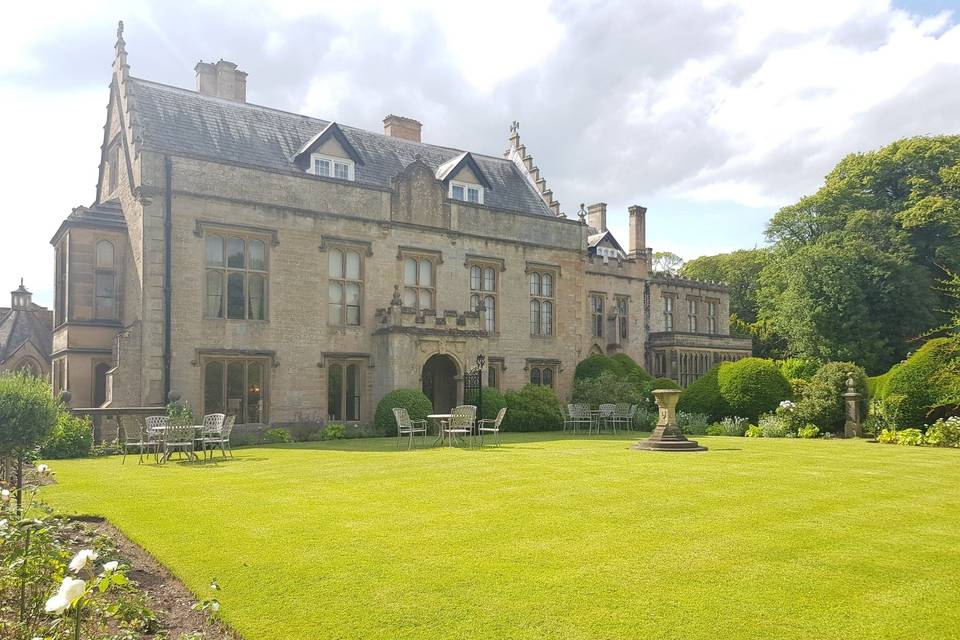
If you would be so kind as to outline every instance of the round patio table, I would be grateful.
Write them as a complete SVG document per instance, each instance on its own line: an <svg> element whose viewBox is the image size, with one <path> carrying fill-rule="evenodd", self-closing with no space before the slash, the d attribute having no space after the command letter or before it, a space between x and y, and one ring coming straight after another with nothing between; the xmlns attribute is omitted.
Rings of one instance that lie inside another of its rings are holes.
<svg viewBox="0 0 960 640"><path fill-rule="evenodd" d="M203 437L203 433L204 425L190 425L194 430L194 442L201 441ZM168 424L167 426L159 426L148 429L149 432L157 434L162 434L170 428ZM188 459L199 461L199 457L197 456L195 451L189 451ZM160 458L159 462L164 462L170 458L170 452L164 452L163 456Z"/></svg>
<svg viewBox="0 0 960 640"><path fill-rule="evenodd" d="M452 414L447 413L443 414L430 414L426 417L433 421L437 427L437 437L433 443L433 446L437 446L438 444L442 444L443 436L441 421L450 419Z"/></svg>

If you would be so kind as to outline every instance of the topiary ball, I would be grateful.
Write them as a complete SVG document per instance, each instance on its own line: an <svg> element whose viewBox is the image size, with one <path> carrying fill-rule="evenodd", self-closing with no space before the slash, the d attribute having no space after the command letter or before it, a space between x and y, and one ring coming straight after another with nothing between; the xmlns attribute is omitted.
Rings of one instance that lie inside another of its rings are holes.
<svg viewBox="0 0 960 640"><path fill-rule="evenodd" d="M790 397L792 392L790 384L777 365L771 360L759 358L745 358L719 368L717 377L720 393L723 399L729 406L734 415L748 418L752 421L758 419L761 414L774 411L780 402Z"/></svg>
<svg viewBox="0 0 960 640"><path fill-rule="evenodd" d="M718 421L733 415L730 407L721 395L718 380L718 372L723 365L717 365L711 369L704 375L689 386L682 394L678 403L677 410L689 413L700 413L709 415L711 420Z"/></svg>
<svg viewBox="0 0 960 640"><path fill-rule="evenodd" d="M423 420L433 412L432 404L428 397L421 391L413 389L397 389L386 394L377 405L374 422L376 431L387 436L396 436L398 427L393 412L393 408L405 408L412 420Z"/></svg>

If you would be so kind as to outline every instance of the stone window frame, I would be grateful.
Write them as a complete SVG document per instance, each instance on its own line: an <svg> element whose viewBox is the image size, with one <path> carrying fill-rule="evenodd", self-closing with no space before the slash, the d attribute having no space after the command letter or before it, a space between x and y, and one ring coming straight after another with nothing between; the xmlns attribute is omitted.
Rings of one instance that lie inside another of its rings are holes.
<svg viewBox="0 0 960 640"><path fill-rule="evenodd" d="M528 358L526 361L525 371L527 371L527 379L528 383L540 386L546 386L555 390L559 374L562 370L561 365L561 361L552 359Z"/></svg>
<svg viewBox="0 0 960 640"><path fill-rule="evenodd" d="M719 305L719 299L709 298L705 298L704 301L707 308L707 333L715 336L718 332L718 318L717 313Z"/></svg>
<svg viewBox="0 0 960 640"><path fill-rule="evenodd" d="M327 400L327 419L332 422L356 424L368 419L366 406L368 398L368 384L370 380L366 370L373 367L370 355L365 353L348 353L330 352L323 354L323 360L321 366L326 369L325 387ZM342 377L339 394L341 413L340 417L335 417L331 412L331 377L335 368L339 368ZM347 391L346 378L350 367L354 367L356 379L355 386L355 417L347 417L346 411L347 405Z"/></svg>
<svg viewBox="0 0 960 640"><path fill-rule="evenodd" d="M107 154L108 176L108 194L113 194L117 189L119 185L120 161L120 143L118 138L111 146Z"/></svg>
<svg viewBox="0 0 960 640"><path fill-rule="evenodd" d="M675 305L677 298L676 294L670 293L663 293L662 297L664 304L663 308L664 322L664 331L673 333L675 325L674 321Z"/></svg>
<svg viewBox="0 0 960 640"><path fill-rule="evenodd" d="M617 322L616 331L616 337L620 340L628 340L629 336L629 309L631 296L624 294L614 294L614 309L616 313Z"/></svg>
<svg viewBox="0 0 960 640"><path fill-rule="evenodd" d="M488 356L487 361L488 375L487 386L501 391L503 383L503 375L507 368L505 362L505 358L496 356ZM494 382L490 383L491 374L493 374Z"/></svg>
<svg viewBox="0 0 960 640"><path fill-rule="evenodd" d="M700 297L687 295L685 299L687 303L687 327L689 333L694 334L698 332L698 318Z"/></svg>
<svg viewBox="0 0 960 640"><path fill-rule="evenodd" d="M553 338L557 332L557 315L556 310L557 288L561 274L560 266L534 262L527 262L525 272L527 276L527 284L529 299L529 320L530 336L540 338ZM543 286L545 276L549 278L551 287L549 294L545 294ZM549 309L549 324L544 322L544 307ZM535 288L534 284L535 280L539 283Z"/></svg>
<svg viewBox="0 0 960 640"><path fill-rule="evenodd" d="M437 297L439 265L443 263L441 251L412 247L399 247L397 256L400 267L400 285L403 307L414 309L418 314L427 311L436 311L439 307ZM415 284L407 284L406 268L408 260L416 262ZM430 263L431 285L422 285L422 263ZM421 300L424 292L430 292L432 304L427 306L421 306ZM407 302L407 291L413 292L415 304L411 306Z"/></svg>
<svg viewBox="0 0 960 640"><path fill-rule="evenodd" d="M201 228L201 221L197 221L197 228L202 239L202 249L204 277L203 318L207 320L253 322L270 322L269 305L271 260L271 249L279 244L276 239L276 234L270 230L243 226L220 225L216 226L205 224ZM242 317L230 317L230 274L243 273L243 310ZM251 306L250 285L251 277L262 278L262 317L251 319ZM242 240L244 244L244 261L242 267L229 267L229 248L231 240ZM220 288L219 297L219 315L210 315L212 273L220 273ZM210 264L208 253L208 242L211 237L218 237L222 242L222 264ZM256 269L251 266L250 247L253 242L263 243L263 269Z"/></svg>
<svg viewBox="0 0 960 640"><path fill-rule="evenodd" d="M502 259L468 255L464 263L467 269L469 292L469 310L479 312L479 301L483 300L486 311L486 324L483 328L489 333L495 335L499 333L500 303L499 297L501 281L498 272L505 271L505 263ZM492 274L493 282L493 289L487 288L487 274ZM474 274L475 269L480 271L475 283ZM493 302L492 308L486 303L490 298Z"/></svg>
<svg viewBox="0 0 960 640"><path fill-rule="evenodd" d="M269 423L271 386L271 371L277 365L271 352L220 351L216 350L206 351L198 350L197 361L200 368L200 385L202 404L204 413L214 413L213 408L221 408L226 415L235 415L238 424L258 424L240 419L249 417L245 414L249 408L250 383L249 379L250 365L257 364L261 366L262 376L258 391L260 395L259 404L260 417L259 424ZM239 362L244 363L243 372L243 397L241 401L241 414L231 413L229 405L228 388L229 366ZM207 407L207 384L208 366L212 363L219 363L223 364L221 376L222 407Z"/></svg>
<svg viewBox="0 0 960 640"><path fill-rule="evenodd" d="M454 200L471 204L475 204L484 205L484 187L478 184L450 180L448 190L448 198ZM470 199L470 191L476 191L476 199ZM460 198L455 193L456 189L462 190Z"/></svg>
<svg viewBox="0 0 960 640"><path fill-rule="evenodd" d="M68 318L67 308L68 300L68 273L69 265L68 260L69 234L65 234L57 244L55 248L55 298L54 303L55 325L58 327L67 322Z"/></svg>
<svg viewBox="0 0 960 640"><path fill-rule="evenodd" d="M591 336L594 338L603 338L605 334L604 327L605 322L606 292L590 291L588 295L588 311L590 318L590 324ZM599 301L599 309L595 302Z"/></svg>
<svg viewBox="0 0 960 640"><path fill-rule="evenodd" d="M355 163L352 159L318 153L312 153L310 160L310 173L322 177L340 180L351 181L355 181ZM320 170L322 163L326 163L328 173L321 173Z"/></svg>
<svg viewBox="0 0 960 640"><path fill-rule="evenodd" d="M116 320L119 316L119 308L117 278L117 248L114 240L103 237L97 237L94 242L94 279L93 302L94 319L99 320ZM108 277L111 282L109 295L101 295L101 280L105 281ZM109 261L105 260L101 261L100 247L109 247L110 254ZM101 308L108 303L100 301L110 300L109 312L102 312Z"/></svg>
<svg viewBox="0 0 960 640"><path fill-rule="evenodd" d="M366 266L364 253L361 247L354 243L332 242L326 248L328 261L327 268L328 292L327 322L329 326L344 327L363 327L363 318ZM349 306L346 299L346 290L349 285L358 286L357 322L349 323ZM339 318L334 319L331 309L334 304L330 295L331 289L335 284L341 287L341 298ZM348 254L355 254L359 260L358 275L356 279L348 277L347 272ZM331 262L335 252L341 255L341 277L333 277L330 270Z"/></svg>
<svg viewBox="0 0 960 640"><path fill-rule="evenodd" d="M51 385L54 393L59 394L68 389L67 364L67 357L52 358L51 365Z"/></svg>

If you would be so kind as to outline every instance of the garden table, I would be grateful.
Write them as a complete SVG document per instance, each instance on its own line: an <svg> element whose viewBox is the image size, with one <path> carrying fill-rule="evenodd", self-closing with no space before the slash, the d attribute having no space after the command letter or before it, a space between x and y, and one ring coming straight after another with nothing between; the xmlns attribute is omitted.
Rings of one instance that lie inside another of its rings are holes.
<svg viewBox="0 0 960 640"><path fill-rule="evenodd" d="M204 425L190 425L194 430L194 442L202 441ZM150 432L155 433L162 433L171 427L169 426L162 426L149 429ZM159 461L162 463L169 459L171 453L166 451ZM199 461L199 458L194 451L188 452L194 460Z"/></svg>
<svg viewBox="0 0 960 640"><path fill-rule="evenodd" d="M437 427L437 437L433 444L434 447L438 444L442 444L443 436L442 425L442 421L450 419L452 414L447 413L445 414L430 414L426 417L433 421Z"/></svg>

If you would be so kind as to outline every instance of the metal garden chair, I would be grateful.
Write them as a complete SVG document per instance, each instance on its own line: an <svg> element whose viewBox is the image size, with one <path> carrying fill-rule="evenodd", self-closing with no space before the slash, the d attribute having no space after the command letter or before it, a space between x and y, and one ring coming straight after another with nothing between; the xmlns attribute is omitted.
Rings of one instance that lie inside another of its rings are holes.
<svg viewBox="0 0 960 640"><path fill-rule="evenodd" d="M609 425L612 429L614 434L616 434L616 423L613 419L616 411L616 405L612 403L599 404L597 415L598 427L598 434L601 422L605 426Z"/></svg>
<svg viewBox="0 0 960 640"><path fill-rule="evenodd" d="M630 412L632 404L627 403L617 403L613 414L612 421L615 426L619 426L627 430L631 430L631 417Z"/></svg>
<svg viewBox="0 0 960 640"><path fill-rule="evenodd" d="M204 415L202 425L201 431L197 440L205 458L207 450L208 440L212 439L219 439L221 434L226 416L221 413L210 414Z"/></svg>
<svg viewBox="0 0 960 640"><path fill-rule="evenodd" d="M195 445L196 429L194 425L176 423L178 424L169 424L164 431L163 448L163 457L161 461L168 460L174 452L181 454L186 453L189 459L195 459Z"/></svg>
<svg viewBox="0 0 960 640"><path fill-rule="evenodd" d="M590 407L586 404L579 403L568 405L568 410L575 435L581 427L585 424L589 435L591 431L594 423L593 416Z"/></svg>
<svg viewBox="0 0 960 640"><path fill-rule="evenodd" d="M414 444L414 437L417 433L421 434L425 446L427 434L427 420L412 420L409 415L407 409L402 408L392 408L398 428L397 447L399 449L402 437L406 435L409 439L408 449L412 448Z"/></svg>
<svg viewBox="0 0 960 640"><path fill-rule="evenodd" d="M441 422L442 432L449 440L449 446L453 447L453 440L458 437L463 440L465 440L464 436L468 437L470 446L472 446L473 433L475 424L476 406L470 405L460 405L452 410L450 420Z"/></svg>
<svg viewBox="0 0 960 640"><path fill-rule="evenodd" d="M571 415L567 405L560 404L559 410L563 421L563 431L566 432L568 428L576 430L575 429Z"/></svg>
<svg viewBox="0 0 960 640"><path fill-rule="evenodd" d="M496 443L499 448L500 444L500 430L502 421L507 411L505 407L500 409L495 419L482 419L477 422L480 448L484 443L484 433L490 433L494 434Z"/></svg>
<svg viewBox="0 0 960 640"><path fill-rule="evenodd" d="M213 451L218 448L220 449L223 457L226 457L226 453L229 452L231 457L233 457L230 445L230 437L235 421L235 416L225 416L221 427L217 430L213 430L203 433L202 443L205 456L208 449L211 451L211 459L213 456ZM214 414L218 416L224 414Z"/></svg>
<svg viewBox="0 0 960 640"><path fill-rule="evenodd" d="M130 449L136 448L139 455L139 464L143 463L143 453L149 454L152 450L156 458L159 447L159 438L150 438L143 422L138 416L123 415L119 417L121 444L123 451L123 456L121 464L125 464L125 459Z"/></svg>

